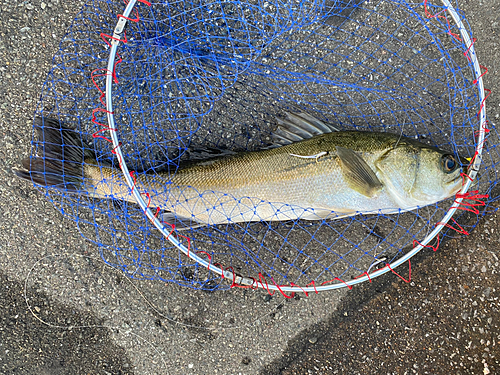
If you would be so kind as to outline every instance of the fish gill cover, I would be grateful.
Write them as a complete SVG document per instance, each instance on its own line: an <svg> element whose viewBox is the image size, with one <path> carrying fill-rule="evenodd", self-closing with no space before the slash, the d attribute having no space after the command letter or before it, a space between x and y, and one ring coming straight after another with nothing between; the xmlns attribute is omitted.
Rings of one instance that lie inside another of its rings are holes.
<svg viewBox="0 0 500 375"><path fill-rule="evenodd" d="M460 208L427 247L436 249L443 237L470 232L492 202L497 181L498 135L492 125L480 120L485 105L478 86L478 72L474 67L470 44L463 37L456 23L441 2L390 0L360 1L216 0L142 1L135 4L119 43L113 74L112 98L115 124L125 162L136 178L142 174L175 173L181 163L201 149L258 150L271 145L278 118L285 118L286 112L305 112L341 130L379 131L404 135L463 157L473 158L478 148L479 130L488 135L480 169ZM452 198L408 212L351 216L337 220L253 222L205 226L172 233L191 254L196 254L215 266L254 281L252 287L344 285L359 276L390 265L409 254L439 224L456 198ZM59 120L95 150L97 162L119 167L114 146L110 143L103 92L113 31L126 6L121 1L97 0L88 2L74 20L55 55L35 115ZM113 199L92 198L88 194L38 186L67 218L73 219L84 236L98 245L103 260L134 278L162 280L194 288L213 290L237 285L186 256L155 227L137 204ZM34 136L31 156L44 157L44 140ZM457 3L454 10L471 33ZM142 193L146 202L156 191Z"/></svg>

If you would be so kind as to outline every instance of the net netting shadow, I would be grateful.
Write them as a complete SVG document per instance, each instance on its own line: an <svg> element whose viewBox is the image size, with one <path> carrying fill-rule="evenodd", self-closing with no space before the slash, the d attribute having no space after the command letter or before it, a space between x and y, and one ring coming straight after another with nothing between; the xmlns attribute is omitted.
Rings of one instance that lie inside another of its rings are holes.
<svg viewBox="0 0 500 375"><path fill-rule="evenodd" d="M438 240L470 231L495 198L492 192L497 183L498 135L494 128L485 129L481 74L474 65L473 42L463 38L470 30L456 3L453 15L462 21L459 26L446 5L400 0L265 1L242 0L139 2L127 17L123 17L125 5L118 1L94 0L83 7L63 39L45 83L36 115L59 120L95 151L97 164L119 168L116 146L110 143L108 115L104 105L106 80L111 76L114 126L124 160L135 182L147 174L173 178L182 163L203 150L252 151L271 146L278 119L288 112L305 112L341 130L379 131L403 135L467 158L479 158L476 151L483 146L482 135L487 134L482 160L469 193L464 193L464 202L451 221L442 222L456 197L407 212L365 215L312 221L298 219L275 221L257 221L194 227L178 233L165 226L171 238L156 228L138 204L118 198L104 199L64 188L40 188L66 217L73 219L84 236L99 246L103 260L134 278L155 279L201 289L229 288L234 280L223 280L214 268L224 269L226 277L240 275L258 286L342 286L354 279L403 260L441 224L441 233L424 243L436 247ZM193 194L185 186L186 203L190 208L208 201L219 214L229 215L217 199L213 202L210 189ZM224 200L235 200L240 211L271 204L251 197L243 199L225 195ZM151 199L165 192L152 186L140 193L158 219L165 211L151 204ZM51 159L43 150L49 140L38 140L34 136L32 154ZM106 69L113 44L118 44L113 73ZM179 250L179 246L209 262L211 270ZM126 21L125 33L112 37L118 20ZM174 236L181 244L175 247L170 240Z"/></svg>

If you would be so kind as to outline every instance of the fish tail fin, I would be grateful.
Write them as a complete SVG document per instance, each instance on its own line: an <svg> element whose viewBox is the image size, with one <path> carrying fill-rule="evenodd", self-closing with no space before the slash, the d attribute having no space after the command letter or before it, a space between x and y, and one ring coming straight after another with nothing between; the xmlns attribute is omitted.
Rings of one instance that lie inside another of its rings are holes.
<svg viewBox="0 0 500 375"><path fill-rule="evenodd" d="M37 117L35 120L35 127L38 137L39 150L37 156L26 158L22 161L23 170L14 170L14 173L21 178L42 186L51 187L67 191L73 193L78 193L85 189L84 180L84 161L87 159L95 160L95 154L83 141L77 131L64 126L57 120Z"/></svg>

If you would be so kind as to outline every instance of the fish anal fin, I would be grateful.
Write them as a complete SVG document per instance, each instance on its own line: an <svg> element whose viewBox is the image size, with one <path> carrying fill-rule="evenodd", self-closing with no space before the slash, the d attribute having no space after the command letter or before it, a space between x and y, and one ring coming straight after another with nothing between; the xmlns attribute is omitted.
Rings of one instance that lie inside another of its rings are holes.
<svg viewBox="0 0 500 375"><path fill-rule="evenodd" d="M348 216L352 216L356 214L356 211L334 211L327 209L313 209L306 211L302 216L301 214L300 219L305 220L312 221L316 220L335 219L342 218Z"/></svg>
<svg viewBox="0 0 500 375"><path fill-rule="evenodd" d="M350 149L336 146L337 154L340 160L341 168L344 178L351 188L361 194L370 198L374 196L384 187L374 172L362 157Z"/></svg>

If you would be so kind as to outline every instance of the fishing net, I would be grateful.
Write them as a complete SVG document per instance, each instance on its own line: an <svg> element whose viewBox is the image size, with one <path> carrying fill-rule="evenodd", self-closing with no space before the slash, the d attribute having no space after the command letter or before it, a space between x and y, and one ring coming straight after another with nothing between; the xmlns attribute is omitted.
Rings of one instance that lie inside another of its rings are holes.
<svg viewBox="0 0 500 375"><path fill-rule="evenodd" d="M443 238L470 232L494 199L499 155L496 148L498 134L485 117L485 96L481 78L487 69L479 65L469 27L457 4L385 0L365 1L333 0L327 1L187 0L126 3L108 0L94 0L84 6L63 38L44 86L36 115L60 120L94 148L99 162L123 169L131 184L142 174L174 175L182 162L202 149L257 150L270 146L277 121L286 111L307 113L342 130L368 130L400 134L472 159L471 177L464 176L464 189L456 197L412 211L388 215L378 214L312 221L299 220L223 224L193 228L180 232L161 222L163 210L150 205L150 197L162 191L136 191L138 203L96 198L83 194L38 186L64 215L75 221L82 234L99 246L103 260L133 278L161 280L199 289L212 290L240 286L285 291L332 289L351 285L393 270L424 247L436 249ZM33 138L32 156L43 155L44 141ZM245 210L264 203L250 198L238 201ZM209 200L211 190L199 193L199 201Z"/></svg>

